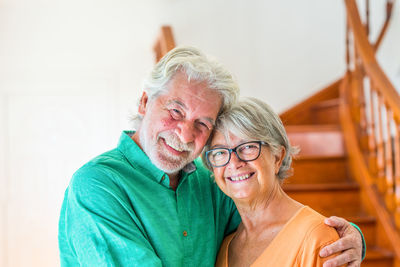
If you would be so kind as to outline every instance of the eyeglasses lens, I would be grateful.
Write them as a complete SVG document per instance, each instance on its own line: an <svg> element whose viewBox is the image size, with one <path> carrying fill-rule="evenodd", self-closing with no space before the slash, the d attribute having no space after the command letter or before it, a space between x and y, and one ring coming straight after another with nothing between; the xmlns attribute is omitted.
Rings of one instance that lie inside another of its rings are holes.
<svg viewBox="0 0 400 267"><path fill-rule="evenodd" d="M235 152L239 159L243 161L250 161L254 160L259 157L260 149L260 142L248 142L239 145L232 149L223 148L219 148L213 149L208 152L207 157L210 163L215 167L220 167L226 165L230 160L232 152Z"/></svg>

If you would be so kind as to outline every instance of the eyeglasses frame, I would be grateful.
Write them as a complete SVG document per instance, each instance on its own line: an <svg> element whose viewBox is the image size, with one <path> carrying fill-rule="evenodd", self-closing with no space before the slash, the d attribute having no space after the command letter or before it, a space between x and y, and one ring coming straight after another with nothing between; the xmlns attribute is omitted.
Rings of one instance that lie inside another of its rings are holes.
<svg viewBox="0 0 400 267"><path fill-rule="evenodd" d="M217 148L211 149L205 152L206 158L208 163L214 168L218 168L226 166L230 161L232 152L234 152L239 160L245 162L249 162L258 159L261 153L261 145L268 145L266 142L262 141L247 141L249 142L242 143L233 148ZM259 150L258 154L254 159L248 160L243 160L238 154L236 150L238 149L236 148L249 143L258 143L259 145ZM215 149L224 149L228 150L229 154L229 156L228 160L225 164L218 166L213 165L210 161L208 156L213 150L217 150Z"/></svg>

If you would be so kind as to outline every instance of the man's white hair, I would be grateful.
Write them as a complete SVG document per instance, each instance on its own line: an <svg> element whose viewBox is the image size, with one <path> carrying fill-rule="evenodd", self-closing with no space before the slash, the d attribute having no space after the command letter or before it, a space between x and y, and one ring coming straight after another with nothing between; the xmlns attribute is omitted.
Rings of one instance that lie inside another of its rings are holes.
<svg viewBox="0 0 400 267"><path fill-rule="evenodd" d="M208 57L199 50L193 47L177 47L169 52L157 63L152 71L143 84L143 89L147 94L150 102L151 101L161 94L168 93L167 85L168 83L178 71L180 71L186 74L188 81L206 82L209 88L217 90L222 98L222 105L219 111L219 114L228 109L236 102L239 94L239 88L231 73L216 61ZM137 114L133 119L134 125L137 130L140 125L143 117Z"/></svg>

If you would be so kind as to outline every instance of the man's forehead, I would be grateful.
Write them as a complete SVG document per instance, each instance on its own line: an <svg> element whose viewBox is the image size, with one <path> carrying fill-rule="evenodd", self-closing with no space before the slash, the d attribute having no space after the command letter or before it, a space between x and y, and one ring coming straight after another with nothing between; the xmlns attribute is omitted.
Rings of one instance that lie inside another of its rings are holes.
<svg viewBox="0 0 400 267"><path fill-rule="evenodd" d="M208 97L212 97L217 94L222 97L218 91L210 86L208 80L195 79L188 77L185 73L181 72L177 72L171 79L166 86L169 92L174 91L179 94L183 95L195 87L196 94L190 93L190 97L195 98L199 100L203 100Z"/></svg>
<svg viewBox="0 0 400 267"><path fill-rule="evenodd" d="M189 106L185 104L184 100L178 97L170 99L169 98L166 102L166 105L177 105L186 111L189 110ZM213 116L206 114L203 115L204 119L208 120L213 125L215 124L216 116L215 119ZM197 112L199 107L200 106L194 106L190 108L194 110ZM216 102L215 104L217 105L221 102L217 101ZM208 109L204 110L201 111L204 111L206 113L208 112ZM198 97L196 96L191 96L194 97Z"/></svg>
<svg viewBox="0 0 400 267"><path fill-rule="evenodd" d="M174 99L172 99L168 100L166 104L168 105L173 104L178 104L176 105L183 107L181 108L187 109L187 106L178 98Z"/></svg>

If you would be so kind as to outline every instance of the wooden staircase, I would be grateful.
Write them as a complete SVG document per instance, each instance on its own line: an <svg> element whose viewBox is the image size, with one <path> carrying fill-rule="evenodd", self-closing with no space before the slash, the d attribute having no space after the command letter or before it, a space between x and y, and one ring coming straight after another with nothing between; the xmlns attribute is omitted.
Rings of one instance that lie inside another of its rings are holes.
<svg viewBox="0 0 400 267"><path fill-rule="evenodd" d="M375 54L387 29L394 1L387 0L387 18L375 43L371 42L368 37L369 25L367 7L366 22L361 21L355 0L344 0L347 13L347 33L346 48L347 73L342 78L282 114L281 118L285 126L292 144L300 146L301 154L293 161L294 176L286 181L283 187L289 195L300 202L308 205L326 216L334 215L343 217L359 226L363 232L367 245L366 257L361 266L400 266L400 97L376 61Z"/></svg>
<svg viewBox="0 0 400 267"><path fill-rule="evenodd" d="M387 267L394 265L394 257L391 251L376 244L376 240L382 234L377 227L376 218L367 212L361 199L360 186L352 176L348 166L348 157L345 146L339 115L339 108L340 100L338 91L340 83L336 83L283 114L281 116L290 140L292 144L298 146L301 150L293 163L294 174L283 185L284 190L293 198L311 207L327 217L333 215L340 216L358 225L364 234L368 248L365 260L363 261L362 266Z"/></svg>

